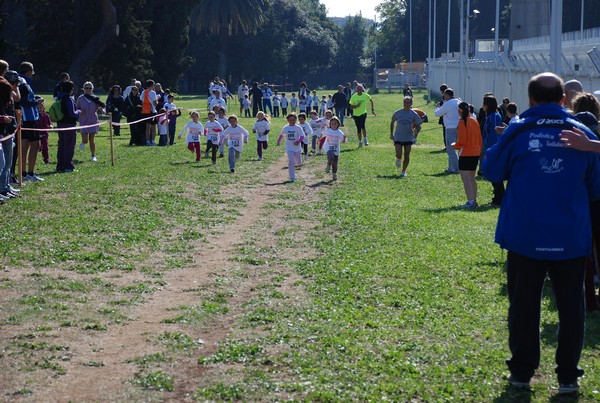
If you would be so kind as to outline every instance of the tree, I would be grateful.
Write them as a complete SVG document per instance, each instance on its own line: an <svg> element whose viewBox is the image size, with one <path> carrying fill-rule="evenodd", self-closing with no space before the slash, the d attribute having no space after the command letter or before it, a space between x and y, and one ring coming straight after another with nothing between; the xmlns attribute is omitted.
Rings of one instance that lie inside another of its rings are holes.
<svg viewBox="0 0 600 403"><path fill-rule="evenodd" d="M241 32L246 35L251 33L255 33L264 20L263 10L266 3L262 0L222 0L218 1L208 0L200 0L198 3L198 17L194 22L196 29L199 31L203 30L216 37L219 43L219 49L218 53L219 57L218 72L220 76L224 77L227 71L227 58L228 38Z"/></svg>
<svg viewBox="0 0 600 403"><path fill-rule="evenodd" d="M79 50L72 61L68 70L72 80L78 83L84 82L86 74L99 56L117 38L118 34L116 19L116 9L110 0L100 0L100 14L102 18L102 24L98 31L93 34L86 43L83 49ZM76 9L80 9L81 5L81 0L75 0L75 5ZM76 15L76 20L79 21L80 16ZM80 32L76 32L77 38Z"/></svg>
<svg viewBox="0 0 600 403"><path fill-rule="evenodd" d="M339 38L339 48L335 63L335 71L355 77L364 68L361 64L361 60L364 56L365 48L365 41L367 37L367 22L360 14L353 17L348 17L341 30Z"/></svg>

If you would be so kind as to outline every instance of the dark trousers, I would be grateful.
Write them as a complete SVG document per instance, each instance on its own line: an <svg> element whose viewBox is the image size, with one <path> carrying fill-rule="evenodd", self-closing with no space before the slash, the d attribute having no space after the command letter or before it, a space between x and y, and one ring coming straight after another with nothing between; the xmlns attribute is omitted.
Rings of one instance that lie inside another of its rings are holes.
<svg viewBox="0 0 600 403"><path fill-rule="evenodd" d="M210 140L208 140L206 145L206 149L205 154L207 158L210 152L211 156L211 162L216 163L218 149L219 147L218 143L214 143Z"/></svg>
<svg viewBox="0 0 600 403"><path fill-rule="evenodd" d="M69 169L74 169L73 159L77 137L77 130L69 131L62 131L58 132L57 160L56 171L63 171ZM62 124L58 123L59 128L76 126L73 124Z"/></svg>
<svg viewBox="0 0 600 403"><path fill-rule="evenodd" d="M536 260L509 251L507 259L507 283L510 306L508 314L509 346L512 356L506 362L513 376L518 380L527 381L532 377L540 362L540 322L542 293L545 277L549 275L556 302L559 318L558 342L555 357L557 374L559 383L574 383L578 377L583 376L583 370L578 365L583 345L585 325L584 279L585 267L585 257L565 260Z"/></svg>
<svg viewBox="0 0 600 403"><path fill-rule="evenodd" d="M505 191L505 189L504 182L492 182L493 190L493 196L492 203L500 205L502 201Z"/></svg>
<svg viewBox="0 0 600 403"><path fill-rule="evenodd" d="M256 116L261 107L261 100L253 101L253 117L257 117Z"/></svg>
<svg viewBox="0 0 600 403"><path fill-rule="evenodd" d="M332 173L336 174L338 170L338 166L339 156L334 154L336 153L335 152L330 150L331 151L327 151L327 163L332 169Z"/></svg>
<svg viewBox="0 0 600 403"><path fill-rule="evenodd" d="M266 150L268 147L268 142L266 141L258 141L257 139L257 153L259 158L262 158L263 156L263 150Z"/></svg>

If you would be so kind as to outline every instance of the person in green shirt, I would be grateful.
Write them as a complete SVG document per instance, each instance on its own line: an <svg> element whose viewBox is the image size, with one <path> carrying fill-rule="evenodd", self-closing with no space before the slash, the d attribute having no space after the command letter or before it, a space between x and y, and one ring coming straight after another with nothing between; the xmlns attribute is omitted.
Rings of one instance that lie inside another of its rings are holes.
<svg viewBox="0 0 600 403"><path fill-rule="evenodd" d="M368 146L366 127L367 109L367 102L370 102L371 106L371 112L375 117L374 104L372 98L364 91L364 87L360 84L356 87L356 91L349 100L350 107L353 111L353 116L357 129L359 144L361 148L363 144L362 139L364 136L364 142L365 146Z"/></svg>

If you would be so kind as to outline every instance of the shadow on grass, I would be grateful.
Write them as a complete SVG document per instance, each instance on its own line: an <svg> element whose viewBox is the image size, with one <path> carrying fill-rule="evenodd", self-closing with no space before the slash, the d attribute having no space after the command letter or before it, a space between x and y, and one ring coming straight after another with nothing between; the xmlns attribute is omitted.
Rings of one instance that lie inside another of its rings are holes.
<svg viewBox="0 0 600 403"><path fill-rule="evenodd" d="M334 181L333 180L325 181L322 180L322 181L307 186L307 187L312 188L318 188L324 186L330 186L332 185Z"/></svg>
<svg viewBox="0 0 600 403"><path fill-rule="evenodd" d="M446 149L439 149L437 150L433 150L428 153L432 154L442 154L447 152Z"/></svg>
<svg viewBox="0 0 600 403"><path fill-rule="evenodd" d="M456 206L451 206L433 209L422 209L422 211L434 213L439 213L457 211L462 211L476 213L481 213L486 212L490 210L496 210L497 208L486 205L481 205L474 209L469 209L461 207L461 205L454 205Z"/></svg>
<svg viewBox="0 0 600 403"><path fill-rule="evenodd" d="M402 178L399 173L395 175L376 175L376 178L379 179L400 179Z"/></svg>
<svg viewBox="0 0 600 403"><path fill-rule="evenodd" d="M532 390L528 389L518 388L513 387L507 384L504 388L504 390L502 394L493 400L493 402L498 403L528 402L531 402L533 398L533 394Z"/></svg>
<svg viewBox="0 0 600 403"><path fill-rule="evenodd" d="M263 185L268 186L278 186L285 185L290 183L294 183L290 180L285 180L285 181L270 183L266 183Z"/></svg>

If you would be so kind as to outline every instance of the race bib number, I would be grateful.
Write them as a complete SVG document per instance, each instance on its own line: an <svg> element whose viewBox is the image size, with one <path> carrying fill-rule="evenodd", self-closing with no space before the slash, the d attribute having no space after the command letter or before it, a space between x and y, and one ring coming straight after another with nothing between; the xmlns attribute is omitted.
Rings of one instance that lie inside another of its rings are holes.
<svg viewBox="0 0 600 403"><path fill-rule="evenodd" d="M198 141L199 139L199 134L195 133L192 134L192 138L194 141Z"/></svg>
<svg viewBox="0 0 600 403"><path fill-rule="evenodd" d="M216 135L210 135L209 138L210 141L214 143L216 143L218 140L218 136Z"/></svg>
<svg viewBox="0 0 600 403"><path fill-rule="evenodd" d="M240 145L240 141L238 140L231 140L231 146L234 147L238 147Z"/></svg>
<svg viewBox="0 0 600 403"><path fill-rule="evenodd" d="M288 132L287 135L287 139L290 140L295 140L295 132Z"/></svg>
<svg viewBox="0 0 600 403"><path fill-rule="evenodd" d="M329 145L329 151L337 152L338 148L338 146L336 145Z"/></svg>

